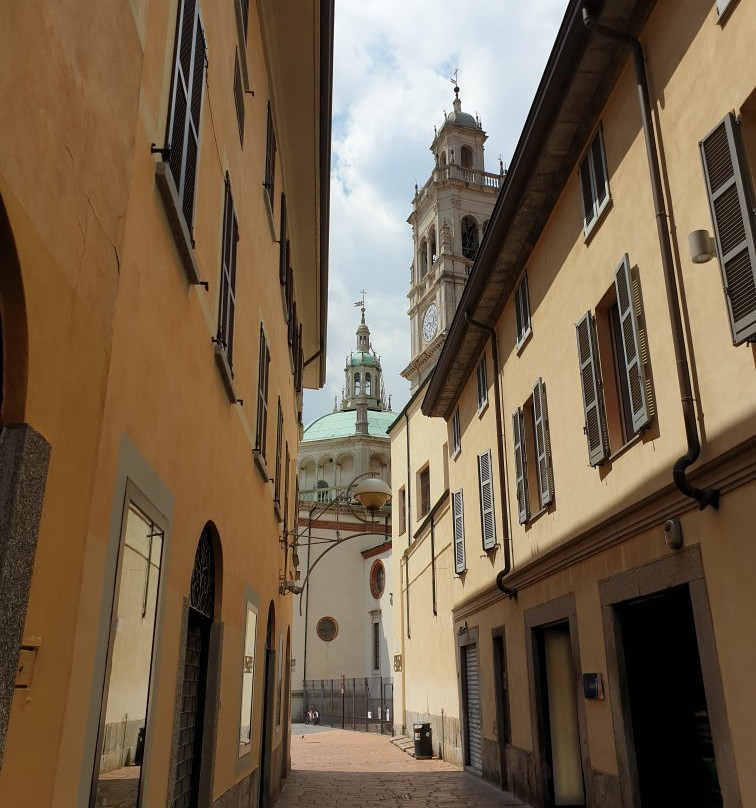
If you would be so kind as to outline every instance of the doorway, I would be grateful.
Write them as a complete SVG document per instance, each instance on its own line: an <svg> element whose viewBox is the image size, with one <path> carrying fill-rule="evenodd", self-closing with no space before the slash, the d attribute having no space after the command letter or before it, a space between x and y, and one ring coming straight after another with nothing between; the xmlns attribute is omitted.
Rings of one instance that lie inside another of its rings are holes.
<svg viewBox="0 0 756 808"><path fill-rule="evenodd" d="M539 707L548 804L556 806L585 806L585 796L579 728L576 682L569 623L563 622L553 625L540 627L536 632L538 659L537 683L540 697Z"/></svg>
<svg viewBox="0 0 756 808"><path fill-rule="evenodd" d="M506 748L511 742L509 698L504 630L503 627L494 630L493 639L494 677L496 696L496 726L499 749L500 777L500 785L502 789L507 789L508 783L506 760Z"/></svg>
<svg viewBox="0 0 756 808"><path fill-rule="evenodd" d="M700 808L721 808L723 801L718 775L689 587L685 585L666 590L644 599L616 605L624 658L625 678L640 803L645 808L660 808L672 805L694 805Z"/></svg>
<svg viewBox="0 0 756 808"><path fill-rule="evenodd" d="M262 730L260 764L259 808L268 808L271 801L271 792L272 770L271 764L275 699L275 655L275 621L274 606L272 602L269 607L266 635L264 665L264 676Z"/></svg>
<svg viewBox="0 0 756 808"><path fill-rule="evenodd" d="M480 702L480 693L478 671L478 647L476 642L462 648L464 663L464 695L466 750L466 764L478 772L482 772L482 736Z"/></svg>

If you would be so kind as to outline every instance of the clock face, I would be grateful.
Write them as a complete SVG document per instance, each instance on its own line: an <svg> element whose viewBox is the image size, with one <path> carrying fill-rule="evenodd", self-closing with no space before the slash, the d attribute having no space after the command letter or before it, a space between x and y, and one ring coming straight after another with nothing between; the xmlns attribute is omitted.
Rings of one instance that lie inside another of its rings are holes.
<svg viewBox="0 0 756 808"><path fill-rule="evenodd" d="M436 304L431 304L426 310L423 320L423 338L425 342L429 342L436 335L438 321Z"/></svg>

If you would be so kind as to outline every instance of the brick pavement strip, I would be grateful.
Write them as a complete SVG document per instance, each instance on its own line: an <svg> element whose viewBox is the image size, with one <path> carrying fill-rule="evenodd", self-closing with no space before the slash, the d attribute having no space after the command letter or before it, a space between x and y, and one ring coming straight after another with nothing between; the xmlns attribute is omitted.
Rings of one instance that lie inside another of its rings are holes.
<svg viewBox="0 0 756 808"><path fill-rule="evenodd" d="M391 808L395 806L411 808L445 808L450 805L465 808L502 808L510 806L529 807L513 796L447 763L436 759L418 761L392 744L387 736L321 727L307 727L295 724L292 728L291 754L292 768L276 808L321 808L326 805L341 808Z"/></svg>

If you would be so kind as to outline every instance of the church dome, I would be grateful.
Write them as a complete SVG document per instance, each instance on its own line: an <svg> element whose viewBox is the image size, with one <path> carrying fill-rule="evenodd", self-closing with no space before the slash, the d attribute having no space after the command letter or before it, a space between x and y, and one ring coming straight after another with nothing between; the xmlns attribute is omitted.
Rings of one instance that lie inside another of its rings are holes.
<svg viewBox="0 0 756 808"><path fill-rule="evenodd" d="M304 430L302 442L345 437L356 435L356 420L354 411L338 411L320 417L308 425ZM368 434L373 437L386 437L388 428L396 418L398 414L388 411L379 411L367 410Z"/></svg>
<svg viewBox="0 0 756 808"><path fill-rule="evenodd" d="M376 366L376 359L371 353L358 351L352 354L349 364L352 366Z"/></svg>

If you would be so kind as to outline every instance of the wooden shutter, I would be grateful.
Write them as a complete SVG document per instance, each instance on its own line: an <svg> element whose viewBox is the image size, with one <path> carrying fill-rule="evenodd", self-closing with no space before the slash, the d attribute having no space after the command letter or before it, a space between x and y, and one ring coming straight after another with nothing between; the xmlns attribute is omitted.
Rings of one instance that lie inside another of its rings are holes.
<svg viewBox="0 0 756 808"><path fill-rule="evenodd" d="M206 56L206 45L196 0L183 0L179 16L171 111L169 118L169 162L185 220L191 233L193 227L194 201L199 149L199 141Z"/></svg>
<svg viewBox="0 0 756 808"><path fill-rule="evenodd" d="M738 127L734 115L730 112L711 133L699 143L724 288L733 341L736 345L756 336L756 230L752 205L752 189L740 146Z"/></svg>
<svg viewBox="0 0 756 808"><path fill-rule="evenodd" d="M625 370L628 384L633 432L637 433L650 422L650 409L647 396L644 368L644 357L641 351L641 343L628 256L626 253L615 271L615 285L621 329Z"/></svg>
<svg viewBox="0 0 756 808"><path fill-rule="evenodd" d="M286 199L285 194L281 193L281 200L280 225L279 240L279 280L281 285L285 285L287 280L287 270L289 259L289 246L287 230L287 218Z"/></svg>
<svg viewBox="0 0 756 808"><path fill-rule="evenodd" d="M496 547L495 520L493 494L491 452L489 450L478 455L478 465L480 496L481 522L482 545L486 552Z"/></svg>
<svg viewBox="0 0 756 808"><path fill-rule="evenodd" d="M264 186L267 190L270 204L272 209L274 202L275 168L276 142L270 103L268 103L267 114L267 132L266 155L265 178Z"/></svg>
<svg viewBox="0 0 756 808"><path fill-rule="evenodd" d="M595 466L604 462L608 455L608 446L597 352L594 320L589 310L576 326L578 351L584 409L585 427L590 465Z"/></svg>
<svg viewBox="0 0 756 808"><path fill-rule="evenodd" d="M513 426L516 486L519 524L524 524L530 517L529 494L527 480L527 465L523 411L519 407L513 414Z"/></svg>
<svg viewBox="0 0 756 808"><path fill-rule="evenodd" d="M256 433L256 449L264 458L266 453L267 423L267 408L268 375L270 359L270 354L264 332L261 325L260 332L260 345L258 375L258 403Z"/></svg>
<svg viewBox="0 0 756 808"><path fill-rule="evenodd" d="M233 88L236 111L241 143L243 146L244 135L245 113L244 100L244 96L238 50L235 59L234 83Z"/></svg>
<svg viewBox="0 0 756 808"><path fill-rule="evenodd" d="M274 500L276 503L280 502L282 457L281 456L282 448L283 426L283 413L280 396L278 400L277 417L277 428L276 447L275 466L274 489Z"/></svg>
<svg viewBox="0 0 756 808"><path fill-rule="evenodd" d="M455 573L459 575L466 570L465 559L464 528L463 495L462 490L452 493L453 529Z"/></svg>
<svg viewBox="0 0 756 808"><path fill-rule="evenodd" d="M238 224L235 214L230 182L227 174L226 179L223 228L221 270L221 282L219 306L218 342L225 348L228 365L232 367L235 308L236 257L238 237Z"/></svg>
<svg viewBox="0 0 756 808"><path fill-rule="evenodd" d="M539 500L541 507L546 507L553 501L554 495L553 473L545 386L540 377L534 388L533 395L534 430L535 436L537 463L537 472L539 491Z"/></svg>

